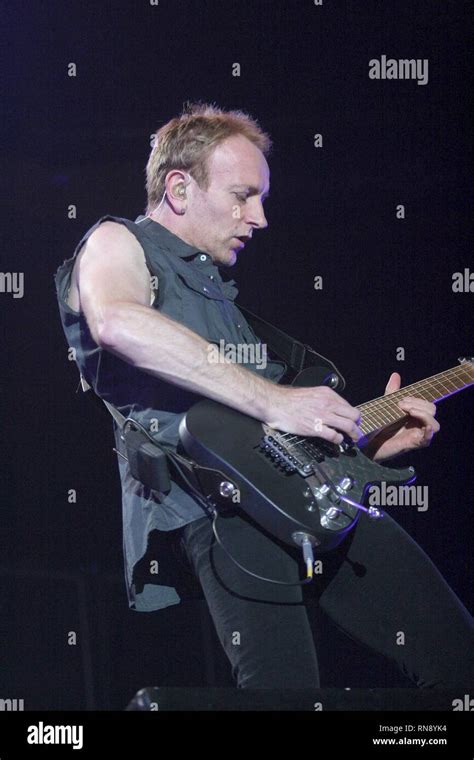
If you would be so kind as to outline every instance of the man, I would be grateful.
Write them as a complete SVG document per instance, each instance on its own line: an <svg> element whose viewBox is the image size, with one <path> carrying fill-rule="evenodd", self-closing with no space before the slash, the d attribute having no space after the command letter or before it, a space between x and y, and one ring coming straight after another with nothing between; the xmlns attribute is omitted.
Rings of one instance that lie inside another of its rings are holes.
<svg viewBox="0 0 474 760"><path fill-rule="evenodd" d="M240 111L225 112L207 104L189 104L180 115L158 130L147 167L148 214L132 221L109 216L101 218L79 243L74 255L55 273L58 299L67 341L76 348L77 362L84 378L100 396L144 425L163 446L176 447L179 421L192 403L205 395L283 431L341 442L344 435L359 440L359 411L328 387L292 387L278 383L286 370L282 362L270 361L264 371L255 365L209 362L211 343L258 344L258 339L235 304L234 281L223 282L218 267L231 267L254 232L267 226L263 205L271 187L267 157L272 142L254 120ZM171 577L152 577L152 536L177 537L200 585L239 688L299 688L319 686L318 664L301 586L296 586L301 571L300 554L260 529L243 513L223 522L222 535L230 552L255 573L295 585L268 584L240 571L213 541L211 522L196 501L175 481L168 496L148 489L132 477L125 459L119 457L123 496L125 566L130 607L150 611L181 601ZM375 524L363 516L336 552L324 557L323 572L305 590L347 634L392 659L420 687L462 686L474 683L474 637L471 617L428 558L388 514ZM399 402L408 420L396 433L380 435L370 443L370 454L379 461L428 444L439 428L433 403L408 396ZM399 389L400 375L392 373L385 393ZM123 452L123 443L115 424L116 447Z"/></svg>

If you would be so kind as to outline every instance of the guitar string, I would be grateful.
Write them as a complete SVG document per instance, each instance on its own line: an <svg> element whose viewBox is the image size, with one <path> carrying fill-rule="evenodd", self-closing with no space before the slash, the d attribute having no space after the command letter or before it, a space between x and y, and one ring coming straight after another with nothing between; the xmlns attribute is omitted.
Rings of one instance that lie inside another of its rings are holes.
<svg viewBox="0 0 474 760"><path fill-rule="evenodd" d="M419 390L425 390L435 383L440 382L442 383L442 378L444 375L455 376L462 380L463 385L459 387L454 385L454 390L459 390L465 385L469 385L469 381L465 383L465 379L460 377L461 373L466 373L471 382L474 382L474 377L472 377L466 368L461 365L453 368L444 372L421 381L406 386L395 391L387 396L382 396L359 405L359 407L365 407L382 403L391 402L395 396L395 398L405 395L412 389ZM450 388L448 392L452 392Z"/></svg>
<svg viewBox="0 0 474 760"><path fill-rule="evenodd" d="M432 395L432 388L437 392L433 397L426 400L441 400L466 387L474 382L468 371L467 374L469 379L467 383L465 378L460 375L467 370L462 366L446 371L426 380L419 382L398 390L393 393L365 403L358 407L365 418L362 424L367 423L372 427L375 421L376 427L380 427L379 420L386 424L390 424L406 416L396 405L396 401L404 397L409 390ZM457 385L450 379L454 376L461 381L461 385ZM447 392L440 395L436 383ZM449 388L443 383L450 382L453 387ZM391 418L390 413L396 416ZM449 373L449 378L444 377ZM384 420L384 415L388 418Z"/></svg>
<svg viewBox="0 0 474 760"><path fill-rule="evenodd" d="M422 391L427 390L422 386L431 386L435 382L442 382L439 377L447 375L462 380L462 385L453 387L455 392L469 386L469 382L465 383L465 378L461 377L462 373L466 374L471 381L471 376L465 364L463 364L444 371L422 381L419 381L396 391L388 396L383 396L358 406L365 418L360 425L361 428L368 423L370 427L375 423L377 429L381 427L378 421L381 418L380 409L385 409L387 405L394 403L394 398L399 399L408 394L410 390L414 388L418 391ZM282 433L279 437L286 443L299 444L305 442L305 437L298 437L291 433ZM395 406L391 411L397 415L395 418L384 421L385 424L391 424L406 416L408 416ZM448 389L451 395L454 390ZM373 432L372 429L362 432ZM288 440L287 436L295 436ZM368 405L372 408L367 410ZM440 396L438 400L444 396Z"/></svg>
<svg viewBox="0 0 474 760"><path fill-rule="evenodd" d="M429 401L440 400L462 389L471 383L465 383L464 378L458 378L461 379L461 384L455 384L451 379L445 380L438 379L429 383L417 384L400 390L379 399L365 403L359 406L360 410L365 412L374 410L379 411L381 407L384 407L392 405L401 398L409 394L410 391L417 393L423 394L422 397L426 397ZM450 383L452 387L448 387L447 383Z"/></svg>

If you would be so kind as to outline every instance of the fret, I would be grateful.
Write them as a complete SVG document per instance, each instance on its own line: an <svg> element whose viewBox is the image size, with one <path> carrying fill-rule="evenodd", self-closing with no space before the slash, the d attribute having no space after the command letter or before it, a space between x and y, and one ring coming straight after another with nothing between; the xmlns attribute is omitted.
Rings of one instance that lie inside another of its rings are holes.
<svg viewBox="0 0 474 760"><path fill-rule="evenodd" d="M385 414L379 410L376 412L372 412L373 419L377 427L382 427L390 424L395 420L387 414Z"/></svg>
<svg viewBox="0 0 474 760"><path fill-rule="evenodd" d="M447 388L450 393L456 390L458 390L458 386L449 378L445 378L443 381L443 384L448 387ZM451 385L451 387L448 386Z"/></svg>
<svg viewBox="0 0 474 760"><path fill-rule="evenodd" d="M396 421L397 417L396 411L392 408L393 404L389 403L388 402L383 410L378 410L381 417L383 417L384 413L388 418L390 422L392 422Z"/></svg>
<svg viewBox="0 0 474 760"><path fill-rule="evenodd" d="M379 408L376 410L371 412L373 418L376 424L380 427L391 424L397 421L398 417L396 414L390 412L387 404L387 408Z"/></svg>
<svg viewBox="0 0 474 760"><path fill-rule="evenodd" d="M381 427L379 423L374 419L370 419L372 416L370 412L364 412L360 426L364 434L368 434Z"/></svg>
<svg viewBox="0 0 474 760"><path fill-rule="evenodd" d="M453 390L449 388L448 389L447 384L448 381L437 380L437 385L441 386L442 389L447 391L449 393L453 392L451 391Z"/></svg>
<svg viewBox="0 0 474 760"><path fill-rule="evenodd" d="M438 389L434 388L434 392L430 387L426 387L419 390L417 395L429 401L434 401L438 399L440 395ZM431 385L435 385L432 382ZM412 395L414 394L409 394Z"/></svg>

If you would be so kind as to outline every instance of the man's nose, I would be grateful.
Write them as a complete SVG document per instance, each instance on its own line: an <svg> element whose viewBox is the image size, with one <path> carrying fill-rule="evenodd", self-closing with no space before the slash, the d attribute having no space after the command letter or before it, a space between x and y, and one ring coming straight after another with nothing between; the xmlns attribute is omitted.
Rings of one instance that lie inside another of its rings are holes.
<svg viewBox="0 0 474 760"><path fill-rule="evenodd" d="M264 229L268 226L268 222L266 218L264 210L261 201L256 201L253 205L249 206L246 216L246 223L260 229Z"/></svg>

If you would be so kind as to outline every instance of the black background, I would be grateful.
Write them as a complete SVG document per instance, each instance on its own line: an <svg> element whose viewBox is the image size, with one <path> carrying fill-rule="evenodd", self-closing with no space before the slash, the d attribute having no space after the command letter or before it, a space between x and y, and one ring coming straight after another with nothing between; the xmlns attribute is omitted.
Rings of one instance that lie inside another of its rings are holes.
<svg viewBox="0 0 474 760"><path fill-rule="evenodd" d="M473 294L452 292L452 274L473 265L468 220L472 183L471 63L468 54L472 26L468 2L418 0L325 2L319 7L310 0L160 0L157 7L145 2L76 2L15 5L2 9L3 139L5 149L1 271L25 273L24 298L1 292L2 507L0 612L2 643L0 697L24 698L26 709L121 709L143 685L232 686L229 669L202 605L194 601L151 614L129 611L123 577L120 492L110 418L78 390L77 366L68 360L54 292L53 272L72 252L85 231L106 212L133 219L145 208L144 171L153 131L181 111L183 101L199 99L250 112L272 136L271 197L266 204L269 227L255 236L227 276L237 279L242 303L333 359L347 379L347 399L356 404L382 394L391 371L400 371L404 385L456 365L457 357L474 352L471 325ZM430 449L397 460L396 465L415 464L420 485L429 485L429 510L398 506L395 516L428 553L466 606L472 610L472 397L468 391L444 402L437 413L442 429ZM313 612L323 686L410 686L392 665L343 637L319 611ZM368 61L382 56L429 59L429 82L368 79ZM323 275L323 291L313 290L314 276ZM77 489L78 503L68 504L67 490ZM78 645L67 645L68 631L77 631ZM405 204L406 219L396 219L396 205ZM66 75L69 62L77 63L77 77ZM405 362L396 361L396 347L405 347ZM314 148L314 134L323 134L324 147ZM77 206L77 219L68 219L68 205ZM241 65L241 77L231 76L236 61Z"/></svg>

